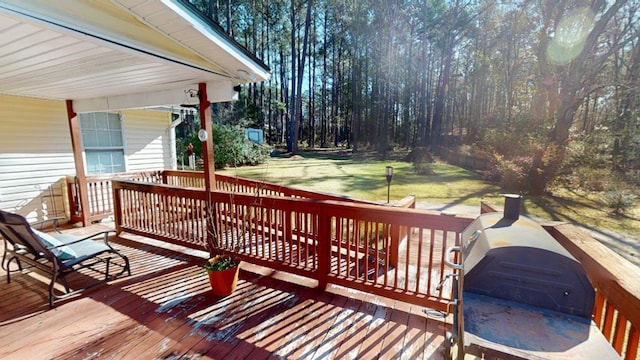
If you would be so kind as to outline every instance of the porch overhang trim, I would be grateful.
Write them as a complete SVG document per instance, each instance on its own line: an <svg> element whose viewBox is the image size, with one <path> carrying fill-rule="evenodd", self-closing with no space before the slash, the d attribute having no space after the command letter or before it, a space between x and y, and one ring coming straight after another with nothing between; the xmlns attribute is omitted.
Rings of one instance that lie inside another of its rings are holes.
<svg viewBox="0 0 640 360"><path fill-rule="evenodd" d="M245 71L256 76L256 80L263 81L270 79L270 73L268 68L264 68L260 66L252 59L243 52L233 46L220 34L213 30L211 26L196 16L191 12L186 10L185 6L181 1L171 0L161 0L162 3L182 18L187 19L194 29L203 36L219 47L223 51L241 62L244 67L236 69L236 71ZM204 57L209 58L211 57L175 38L175 36L168 35L177 42L181 43L186 47L193 51L202 55ZM122 3L124 0L113 0Z"/></svg>
<svg viewBox="0 0 640 360"><path fill-rule="evenodd" d="M142 93L127 94L88 99L79 99L73 100L74 110L79 113L107 111L116 111L127 109L162 106L168 106L184 104L197 105L199 101L197 94L199 84L195 83L187 87ZM238 99L238 93L234 89L234 83L230 80L211 82L206 83L207 91L208 101L212 103L234 101Z"/></svg>

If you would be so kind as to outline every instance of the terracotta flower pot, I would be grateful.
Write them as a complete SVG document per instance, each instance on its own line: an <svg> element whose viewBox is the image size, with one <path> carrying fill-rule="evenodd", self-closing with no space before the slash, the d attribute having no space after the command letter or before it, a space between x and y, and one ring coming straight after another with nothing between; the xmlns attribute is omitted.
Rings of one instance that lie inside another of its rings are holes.
<svg viewBox="0 0 640 360"><path fill-rule="evenodd" d="M234 292L237 286L239 271L239 264L237 266L225 270L217 271L207 271L212 289L213 293L218 296L227 296Z"/></svg>

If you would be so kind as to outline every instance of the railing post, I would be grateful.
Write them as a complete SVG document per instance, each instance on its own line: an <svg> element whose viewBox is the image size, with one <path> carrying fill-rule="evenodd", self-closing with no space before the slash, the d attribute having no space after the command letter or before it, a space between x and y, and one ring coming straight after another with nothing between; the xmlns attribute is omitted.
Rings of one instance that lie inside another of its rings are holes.
<svg viewBox="0 0 640 360"><path fill-rule="evenodd" d="M114 220L117 234L119 235L123 230L122 227L122 203L120 195L120 191L121 191L119 182L117 180L113 180L112 183L113 202L114 210L113 208L114 216Z"/></svg>
<svg viewBox="0 0 640 360"><path fill-rule="evenodd" d="M79 206L79 202L75 181L67 176L66 180L68 201L69 202L70 216L71 222L81 221L80 216Z"/></svg>
<svg viewBox="0 0 640 360"><path fill-rule="evenodd" d="M71 137L71 142L74 159L76 175L78 183L78 192L81 212L80 216L84 227L90 224L89 218L90 214L87 183L83 159L83 154L81 137L80 122L78 114L74 112L72 100L66 100L66 105L69 129Z"/></svg>
<svg viewBox="0 0 640 360"><path fill-rule="evenodd" d="M162 184L168 184L168 178L167 173L164 169L163 171L161 171Z"/></svg>
<svg viewBox="0 0 640 360"><path fill-rule="evenodd" d="M406 226L402 226L395 224L390 226L390 238L391 242L390 244L388 265L396 268L398 264L399 258L399 247L401 242L408 234L408 229ZM396 207L404 208L408 208L415 209L416 199L415 195L409 195L399 201Z"/></svg>
<svg viewBox="0 0 640 360"><path fill-rule="evenodd" d="M331 248L331 238L330 240L331 233L330 226L331 224L329 216L325 206L321 206L318 216L319 216L318 224L317 247L318 254L317 255L318 267L317 272L318 288L325 290L328 284L328 278L330 270Z"/></svg>

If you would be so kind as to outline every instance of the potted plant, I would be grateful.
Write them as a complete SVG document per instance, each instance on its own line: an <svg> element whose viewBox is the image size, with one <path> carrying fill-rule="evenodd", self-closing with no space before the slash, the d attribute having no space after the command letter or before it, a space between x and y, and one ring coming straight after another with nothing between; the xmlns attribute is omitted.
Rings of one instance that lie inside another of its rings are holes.
<svg viewBox="0 0 640 360"><path fill-rule="evenodd" d="M218 296L228 296L235 290L238 280L240 261L229 255L217 255L209 259L210 260L203 266L207 271L212 289L213 293Z"/></svg>
<svg viewBox="0 0 640 360"><path fill-rule="evenodd" d="M240 260L232 255L233 253L226 252L221 245L216 228L216 216L215 205L213 201L211 191L208 191L208 199L206 211L206 242L211 257L203 266L207 271L212 289L214 294L221 297L230 295L235 289L237 285L240 265Z"/></svg>

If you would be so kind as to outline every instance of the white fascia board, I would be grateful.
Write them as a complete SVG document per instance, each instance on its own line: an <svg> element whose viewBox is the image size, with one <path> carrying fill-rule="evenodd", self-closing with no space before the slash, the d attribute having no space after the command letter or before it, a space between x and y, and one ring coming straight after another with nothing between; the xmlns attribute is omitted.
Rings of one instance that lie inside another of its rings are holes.
<svg viewBox="0 0 640 360"><path fill-rule="evenodd" d="M211 29L209 25L205 24L199 19L193 16L182 8L175 0L161 0L163 4L171 9L175 13L190 22L195 29L212 42L218 45L224 51L232 56L246 66L248 72L255 74L258 79L269 80L270 78L270 73L266 71L255 63L252 59L242 52L237 49L228 42L227 39ZM235 69L238 70L245 70L243 69Z"/></svg>
<svg viewBox="0 0 640 360"><path fill-rule="evenodd" d="M223 81L219 82L210 82L206 83L206 87L207 95L209 102L214 103L223 102L234 101L238 100L238 92L234 90L234 84L230 81Z"/></svg>
<svg viewBox="0 0 640 360"><path fill-rule="evenodd" d="M128 109L187 104L197 105L199 102L197 95L198 84L194 84L187 88L154 91L150 92L118 95L88 99L79 99L73 100L73 108L76 113L109 111L114 111ZM233 88L233 83L228 80L223 81L206 83L208 101L212 103L234 101L238 99L238 94Z"/></svg>

